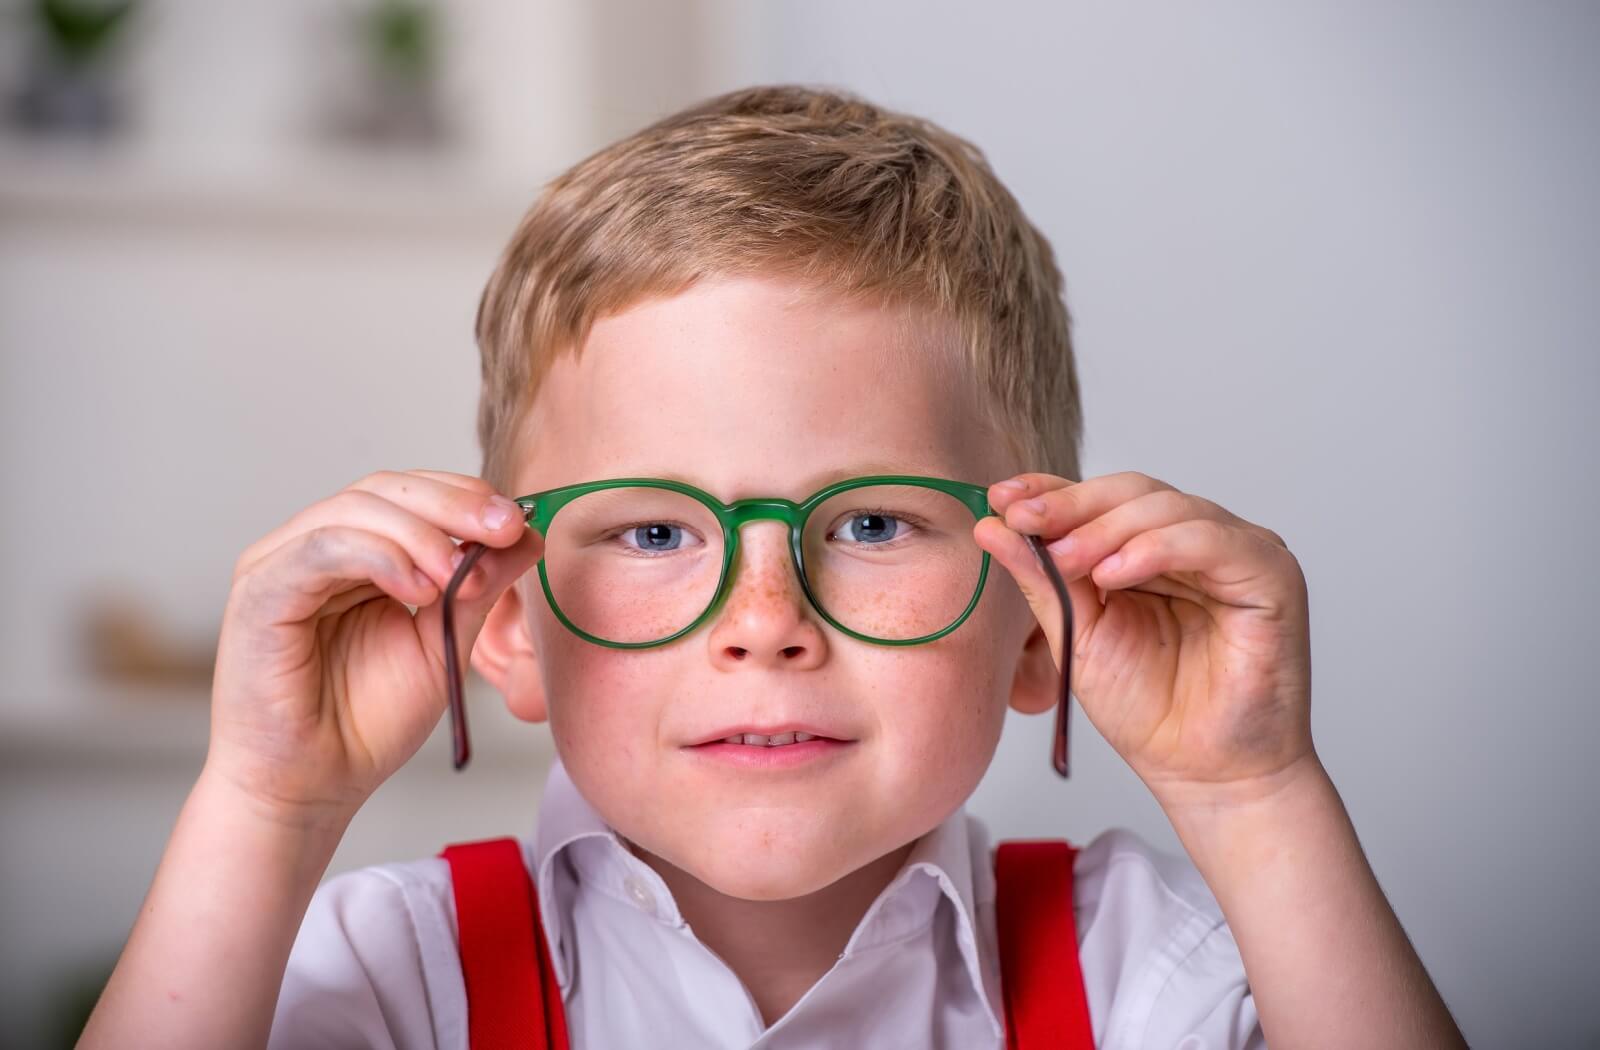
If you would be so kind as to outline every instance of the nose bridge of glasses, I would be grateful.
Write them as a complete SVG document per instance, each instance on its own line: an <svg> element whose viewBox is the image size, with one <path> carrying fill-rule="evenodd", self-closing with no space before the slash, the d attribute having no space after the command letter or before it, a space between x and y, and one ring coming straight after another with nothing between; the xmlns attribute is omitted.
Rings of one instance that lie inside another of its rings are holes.
<svg viewBox="0 0 1600 1050"><path fill-rule="evenodd" d="M789 500L778 498L752 499L740 500L724 508L722 517L731 538L739 549L738 560L743 561L743 548L748 544L748 540L740 540L745 525L769 521L778 523L784 526L791 554L797 554L793 548L799 543L800 529L804 513L801 507Z"/></svg>

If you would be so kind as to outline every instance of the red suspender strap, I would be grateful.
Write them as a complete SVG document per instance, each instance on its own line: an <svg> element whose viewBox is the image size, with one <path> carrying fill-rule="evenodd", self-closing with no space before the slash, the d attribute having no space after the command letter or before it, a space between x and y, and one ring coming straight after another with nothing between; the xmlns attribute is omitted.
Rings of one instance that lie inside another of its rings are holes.
<svg viewBox="0 0 1600 1050"><path fill-rule="evenodd" d="M1062 840L1015 840L998 843L995 860L997 925L1008 1050L1092 1050L1093 1036L1078 954L1078 942L1072 904L1072 873L1076 850Z"/></svg>
<svg viewBox="0 0 1600 1050"><path fill-rule="evenodd" d="M507 837L448 846L440 855L450 864L468 1009L469 1046L474 1050L567 1050L567 1035L558 985L555 981L537 904L537 896L516 839Z"/></svg>

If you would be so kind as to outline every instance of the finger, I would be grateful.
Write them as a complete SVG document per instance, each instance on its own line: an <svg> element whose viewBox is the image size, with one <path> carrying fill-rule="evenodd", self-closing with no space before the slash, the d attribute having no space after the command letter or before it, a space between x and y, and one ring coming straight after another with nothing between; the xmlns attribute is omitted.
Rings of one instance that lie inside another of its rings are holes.
<svg viewBox="0 0 1600 1050"><path fill-rule="evenodd" d="M1282 609L1305 584L1297 563L1289 552L1250 530L1209 518L1189 519L1134 536L1111 555L1091 567L1091 579L1106 591L1140 588L1159 576L1181 574L1183 579L1217 601L1240 608Z"/></svg>
<svg viewBox="0 0 1600 1050"><path fill-rule="evenodd" d="M403 603L421 605L433 601L438 592L432 582L418 577L416 566L403 546L385 537L355 528L332 525L317 527L298 536L262 558L236 580L229 602L232 612L255 626L299 624L317 617L329 602L345 592L364 591L371 585Z"/></svg>
<svg viewBox="0 0 1600 1050"><path fill-rule="evenodd" d="M1007 525L1017 531L1041 536L1048 542L1119 505L1146 494L1162 490L1176 491L1167 483L1138 472L1124 472L1098 477L1065 487L1041 488L1036 493L1010 503L1002 513Z"/></svg>
<svg viewBox="0 0 1600 1050"><path fill-rule="evenodd" d="M1063 572L1084 573L1122 547L1136 535L1187 520L1204 518L1232 525L1246 524L1225 509L1211 501L1170 488L1162 488L1127 500L1051 539L1047 545Z"/></svg>
<svg viewBox="0 0 1600 1050"><path fill-rule="evenodd" d="M1002 515L1006 507L1017 501L1035 496L1042 492L1083 483L1052 474L1035 472L1025 472L989 486L987 497L991 508Z"/></svg>
<svg viewBox="0 0 1600 1050"><path fill-rule="evenodd" d="M415 468L401 473L422 477L463 488L486 497L494 494L495 490L488 482L480 477L452 472Z"/></svg>
<svg viewBox="0 0 1600 1050"><path fill-rule="evenodd" d="M246 571L258 559L293 536L324 525L356 526L386 536L406 547L417 564L442 588L454 572L455 550L452 535L498 547L512 543L526 527L526 515L519 506L494 494L485 484L476 487L409 473L380 471L303 510L245 551L235 572ZM504 518L497 524L484 513L498 505Z"/></svg>
<svg viewBox="0 0 1600 1050"><path fill-rule="evenodd" d="M1023 536L1008 528L999 516L989 515L978 521L974 528L974 539L1012 576L1045 633L1058 669L1062 666L1064 655L1061 651L1062 609L1054 587L1034 552ZM1084 652L1103 613L1103 603L1093 581L1080 571L1075 578L1061 570L1072 612L1073 636L1070 642L1075 661Z"/></svg>

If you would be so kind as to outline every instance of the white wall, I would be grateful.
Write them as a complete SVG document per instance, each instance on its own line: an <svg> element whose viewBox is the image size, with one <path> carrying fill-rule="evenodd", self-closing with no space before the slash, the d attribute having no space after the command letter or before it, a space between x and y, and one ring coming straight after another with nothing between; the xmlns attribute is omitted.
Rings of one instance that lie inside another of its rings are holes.
<svg viewBox="0 0 1600 1050"><path fill-rule="evenodd" d="M1087 413L1086 472L1143 470L1281 532L1306 568L1313 607L1316 736L1385 888L1474 1046L1586 1046L1600 1039L1589 947L1600 935L1592 893L1600 794L1590 755L1600 727L1587 658L1597 561L1593 548L1600 259L1597 12L1582 5L1153 5L777 2L450 4L460 48L447 76L466 140L448 165L331 165L296 137L307 92L300 34L321 5L171 1L150 9L150 46L136 67L148 110L137 150L116 163L33 162L0 140L0 565L6 584L0 741L0 1021L10 1034L30 1032L40 973L121 937L143 891L203 737L185 736L102 791L100 759L144 709L91 694L71 643L73 595L107 581L135 586L171 628L213 637L231 563L243 546L297 508L382 465L474 470L472 307L500 244L540 180L604 141L704 94L764 79L833 83L936 119L977 142L1055 245L1066 275ZM1079 715L1072 782L1047 771L1047 721L1016 719L974 804L1000 835L1090 835L1116 824L1176 846L1160 810ZM375 800L339 866L436 849L469 786L425 768ZM482 828L514 823L535 789L516 756L548 757L537 737L512 739L477 781L506 795ZM99 862L102 900L80 909L81 880L45 876ZM195 728L205 698L152 720Z"/></svg>

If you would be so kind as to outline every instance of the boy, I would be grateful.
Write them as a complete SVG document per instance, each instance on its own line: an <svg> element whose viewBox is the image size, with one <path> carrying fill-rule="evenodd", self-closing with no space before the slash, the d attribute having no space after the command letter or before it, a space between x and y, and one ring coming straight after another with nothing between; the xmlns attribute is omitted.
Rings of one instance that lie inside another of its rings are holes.
<svg viewBox="0 0 1600 1050"><path fill-rule="evenodd" d="M1304 576L1279 535L1137 472L1076 481L1080 414L1065 308L1052 252L972 146L931 125L837 94L781 86L734 92L684 111L598 153L553 182L518 229L481 301L483 479L423 470L373 475L298 514L240 556L219 645L211 746L130 940L83 1039L92 1045L272 1046L466 1047L467 1013L449 865L437 858L348 873L315 889L342 831L363 800L419 748L444 709L440 599L458 536L490 548L457 600L457 642L523 720L549 720L559 753L532 841L522 843L573 1047L1005 1046L990 842L961 808L993 755L1006 706L1037 713L1055 705L1063 612L1022 534L1045 539L1073 604L1071 684L1089 718L1154 791L1193 865L1110 831L1083 849L1070 882L1083 996L1100 1046L1446 1046L1461 1038L1380 891L1309 737L1309 628ZM799 502L837 482L880 475L973 485L996 513L952 517L932 486L865 487L814 508L793 542L784 521L757 517L729 536L714 507L758 496ZM554 490L571 499L531 529L513 496ZM568 485L659 478L666 484L579 492ZM985 553L1005 571L973 576Z"/></svg>

